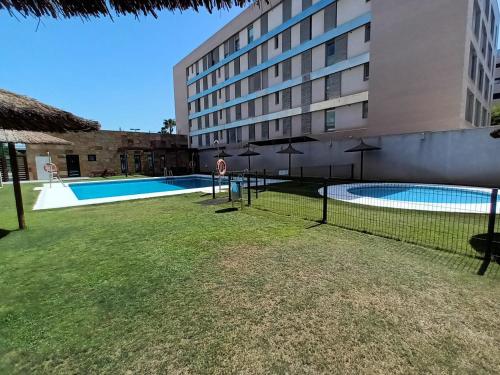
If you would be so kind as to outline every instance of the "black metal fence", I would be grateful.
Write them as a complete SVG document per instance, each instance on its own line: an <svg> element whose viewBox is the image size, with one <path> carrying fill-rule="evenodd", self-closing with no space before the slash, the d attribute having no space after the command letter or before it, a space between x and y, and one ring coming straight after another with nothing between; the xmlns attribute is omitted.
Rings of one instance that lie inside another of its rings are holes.
<svg viewBox="0 0 500 375"><path fill-rule="evenodd" d="M481 190L466 188L449 189L445 187L426 185L415 188L415 184L407 184L391 183L347 186L334 179L297 177L252 173L227 176L230 181L240 181L245 204L255 208L371 234L450 252L472 258L483 259L478 274L484 274L492 261L500 263L500 220L497 220L497 189L487 189ZM227 197L231 200L230 189Z"/></svg>

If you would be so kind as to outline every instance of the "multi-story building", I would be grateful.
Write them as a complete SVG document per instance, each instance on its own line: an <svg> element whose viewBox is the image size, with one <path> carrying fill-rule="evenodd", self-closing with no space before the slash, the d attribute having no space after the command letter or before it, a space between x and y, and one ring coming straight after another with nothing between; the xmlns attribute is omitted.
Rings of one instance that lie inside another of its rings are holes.
<svg viewBox="0 0 500 375"><path fill-rule="evenodd" d="M240 146L249 142L287 138L307 135L321 140L461 129L488 125L493 89L499 13L496 0L284 0L251 6L194 50L174 67L175 100L177 128L179 133L188 135L190 146L199 149L212 148L216 139L221 144Z"/></svg>
<svg viewBox="0 0 500 375"><path fill-rule="evenodd" d="M499 105L500 103L500 50L496 50L496 63L495 68L494 77L493 98L492 105Z"/></svg>

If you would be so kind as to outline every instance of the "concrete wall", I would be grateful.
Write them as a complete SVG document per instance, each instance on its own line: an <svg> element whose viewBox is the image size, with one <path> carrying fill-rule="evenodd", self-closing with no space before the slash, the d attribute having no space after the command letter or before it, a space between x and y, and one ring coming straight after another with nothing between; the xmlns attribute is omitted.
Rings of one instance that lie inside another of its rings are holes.
<svg viewBox="0 0 500 375"><path fill-rule="evenodd" d="M469 0L422 0L418 1L402 0L379 0L372 2L372 28L369 89L370 93L369 134L376 135L411 132L417 129L424 131L444 130L468 127L463 118L462 104L465 91L463 78L466 46L465 45Z"/></svg>
<svg viewBox="0 0 500 375"><path fill-rule="evenodd" d="M457 184L479 186L500 186L500 140L491 138L489 134L495 127L437 132L416 133L365 138L366 143L381 147L382 151L374 151L365 153L364 173L365 179L385 181L396 181ZM345 150L359 143L359 139L332 140L325 139L319 142L311 142L294 144L295 148L302 151L305 155L292 155L292 167L310 167L317 166L355 164L355 177L359 175L360 154L344 153ZM255 151L262 154L252 158L252 169L261 170L265 168L269 170L288 169L288 155L275 154L283 147L282 145L255 147ZM208 171L215 168L214 150L200 152L200 163L202 170ZM241 170L247 167L247 158L239 157L226 158L229 170ZM244 151L244 149L225 149L229 154L236 155Z"/></svg>

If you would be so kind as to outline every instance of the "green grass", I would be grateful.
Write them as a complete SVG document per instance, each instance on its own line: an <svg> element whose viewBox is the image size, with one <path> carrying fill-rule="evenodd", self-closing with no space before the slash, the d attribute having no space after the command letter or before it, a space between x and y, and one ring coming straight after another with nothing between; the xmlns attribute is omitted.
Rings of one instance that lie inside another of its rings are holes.
<svg viewBox="0 0 500 375"><path fill-rule="evenodd" d="M482 256L470 245L470 241L474 236L486 234L488 226L488 215L477 214L432 212L375 207L349 203L328 199L327 220L329 224L425 246L443 250L471 257L477 257ZM319 183L309 183L292 182L271 186L265 192L261 192L258 199L253 202L254 207L282 214L318 221L322 219L322 198L318 192L323 186ZM500 220L497 220L496 230L500 233ZM500 243L495 245L500 248Z"/></svg>
<svg viewBox="0 0 500 375"><path fill-rule="evenodd" d="M478 262L474 259L325 225L316 226L311 222L250 208L233 212L217 212L227 207L199 204L210 197L197 194L48 211L30 211L36 197L32 185L22 185L28 230L17 232L12 187L0 189L0 228L8 232L0 241L0 373L249 373L498 373L500 369L499 276L491 271L488 277L475 276Z"/></svg>

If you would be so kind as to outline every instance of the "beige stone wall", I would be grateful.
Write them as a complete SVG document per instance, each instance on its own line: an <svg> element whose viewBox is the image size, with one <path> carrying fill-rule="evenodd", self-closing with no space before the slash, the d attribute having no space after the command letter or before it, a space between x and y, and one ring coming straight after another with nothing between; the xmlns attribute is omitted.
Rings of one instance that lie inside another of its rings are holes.
<svg viewBox="0 0 500 375"><path fill-rule="evenodd" d="M38 179L35 160L37 155L46 156L49 151L52 159L59 169L61 177L67 177L66 155L78 155L80 164L81 176L90 176L102 173L106 169L113 174L121 174L120 155L124 153L123 148L128 148L129 171L134 174L134 154L140 155L142 167L141 173L152 174L149 168L148 158L152 145L161 148L169 148L174 146L187 147L187 136L152 133L148 133L113 131L97 131L99 132L52 134L73 143L72 145L27 145L27 160L30 179ZM156 173L160 173L160 156L165 155L165 165L170 168L175 167L188 168L189 162L189 154L186 148L177 152L171 152L155 151L155 165ZM88 161L88 155L96 155L96 161Z"/></svg>

